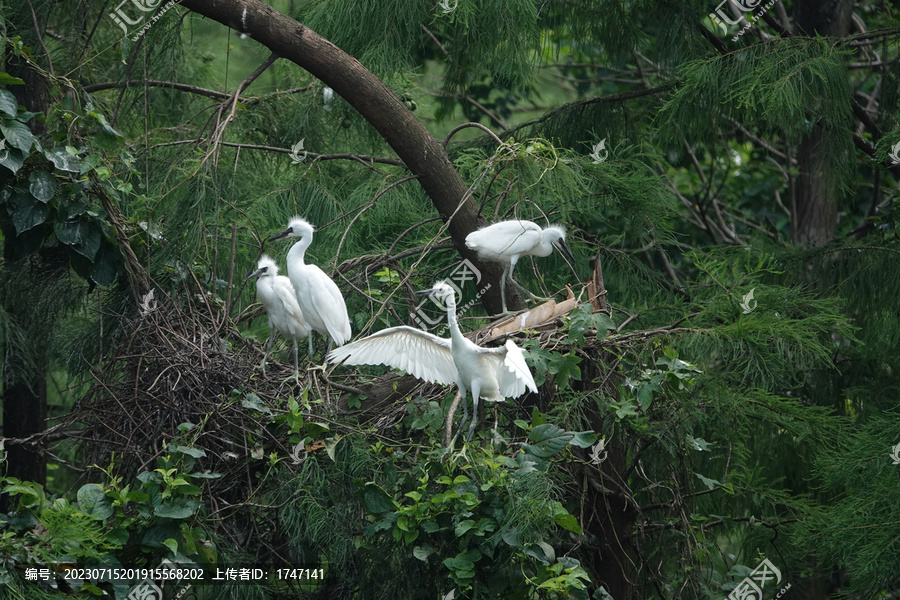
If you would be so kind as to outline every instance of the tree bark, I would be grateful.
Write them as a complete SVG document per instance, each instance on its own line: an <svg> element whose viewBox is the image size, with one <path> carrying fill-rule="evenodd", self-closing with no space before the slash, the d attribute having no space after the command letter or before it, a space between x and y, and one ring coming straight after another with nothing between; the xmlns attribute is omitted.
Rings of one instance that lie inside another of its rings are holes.
<svg viewBox="0 0 900 600"><path fill-rule="evenodd" d="M806 245L817 245L829 242L834 238L838 220L838 207L841 191L827 179L826 174L831 167L827 153L823 151L822 144L827 143L821 127L816 125L814 129L802 139L797 149L799 172L795 193L796 207L793 217L795 224L793 228L795 243ZM811 36L816 35L843 37L849 33L852 0L799 0L795 5L794 18L797 29L803 34Z"/></svg>
<svg viewBox="0 0 900 600"><path fill-rule="evenodd" d="M502 311L499 284L502 268L498 263L483 263L465 245L465 237L484 223L477 213L478 207L442 146L392 91L357 60L304 25L258 0L183 0L183 6L251 37L279 56L296 63L329 86L359 112L379 133L416 176L442 218L460 255L474 263L492 285L482 298L484 307L492 314ZM508 307L513 310L525 307L519 291L510 285L507 295Z"/></svg>

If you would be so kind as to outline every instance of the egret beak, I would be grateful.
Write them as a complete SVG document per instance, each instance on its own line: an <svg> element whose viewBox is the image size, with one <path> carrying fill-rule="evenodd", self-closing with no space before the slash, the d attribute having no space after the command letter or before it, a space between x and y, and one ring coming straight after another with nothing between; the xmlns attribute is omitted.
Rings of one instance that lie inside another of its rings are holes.
<svg viewBox="0 0 900 600"><path fill-rule="evenodd" d="M553 243L573 262L576 262L576 259L567 245L564 240L560 239Z"/></svg>
<svg viewBox="0 0 900 600"><path fill-rule="evenodd" d="M293 228L289 228L284 231L271 238L269 241L275 241L286 237L293 233Z"/></svg>
<svg viewBox="0 0 900 600"><path fill-rule="evenodd" d="M265 273L267 271L267 267L263 267L248 275L245 281L258 277Z"/></svg>
<svg viewBox="0 0 900 600"><path fill-rule="evenodd" d="M433 288L431 289L423 290L413 292L416 294L430 294L434 291Z"/></svg>

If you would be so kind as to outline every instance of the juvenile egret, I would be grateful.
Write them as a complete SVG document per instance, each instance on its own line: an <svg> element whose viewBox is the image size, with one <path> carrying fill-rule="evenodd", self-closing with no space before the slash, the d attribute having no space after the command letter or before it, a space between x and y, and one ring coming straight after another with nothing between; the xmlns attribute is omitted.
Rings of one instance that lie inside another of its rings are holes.
<svg viewBox="0 0 900 600"><path fill-rule="evenodd" d="M416 293L430 293L446 306L451 337L447 339L412 327L400 326L385 329L330 352L327 358L332 363L344 362L351 365L372 365L383 364L406 371L421 379L446 385L456 382L462 395L464 414L457 435L461 433L468 418L466 399L467 392L471 391L474 407L474 415L465 441L470 440L477 422L479 398L495 402L504 401L506 397L518 398L527 390L538 391L521 349L509 339L502 348L485 348L477 345L462 335L456 319L456 306L453 288L440 280L432 289Z"/></svg>
<svg viewBox="0 0 900 600"><path fill-rule="evenodd" d="M286 230L272 238L271 241L289 237L300 237L299 241L293 245L287 256L287 271L301 309L308 325L308 348L310 359L313 354L313 340L312 335L314 331L328 337L328 350L330 350L332 341L340 347L351 338L351 329L345 302L338 287L318 266L304 263L305 252L312 241L314 229L312 225L299 217L291 219Z"/></svg>
<svg viewBox="0 0 900 600"><path fill-rule="evenodd" d="M267 356L273 346L276 330L292 340L295 371L295 378L299 384L298 351L298 340L309 335L309 331L296 297L293 286L287 277L278 275L278 267L274 260L263 254L257 265L257 270L248 276L247 280L258 277L257 288L257 295L266 310L270 329L270 334L261 367L264 375Z"/></svg>
<svg viewBox="0 0 900 600"><path fill-rule="evenodd" d="M510 220L491 225L471 233L466 238L466 246L476 252L481 259L506 263L501 282L501 295L503 311L507 312L505 293L505 278L532 299L540 299L523 287L513 279L513 271L517 262L521 256L530 255L541 257L549 256L555 246L574 261L575 259L565 242L565 228L559 225L552 225L542 230L540 226L532 222L523 220Z"/></svg>

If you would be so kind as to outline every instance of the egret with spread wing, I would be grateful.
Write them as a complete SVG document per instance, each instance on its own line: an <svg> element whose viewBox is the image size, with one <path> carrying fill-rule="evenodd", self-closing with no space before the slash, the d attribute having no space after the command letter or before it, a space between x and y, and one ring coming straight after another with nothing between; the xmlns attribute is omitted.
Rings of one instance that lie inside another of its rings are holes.
<svg viewBox="0 0 900 600"><path fill-rule="evenodd" d="M257 287L257 295L266 310L270 328L270 334L266 349L261 366L264 375L267 356L273 346L276 330L292 340L295 371L295 377L299 385L298 350L298 340L309 335L309 331L296 297L293 286L287 277L278 275L278 267L274 260L263 254L257 265L257 270L249 275L247 279L258 278Z"/></svg>
<svg viewBox="0 0 900 600"><path fill-rule="evenodd" d="M466 246L477 253L481 259L506 263L501 282L501 295L503 311L507 312L505 293L505 283L506 279L531 298L537 300L541 299L530 292L513 279L513 271L517 262L521 256L530 255L541 257L549 256L555 247L565 253L574 263L575 259L565 242L566 229L559 225L552 225L542 230L540 226L532 222L523 220L510 220L491 225L471 233L466 238Z"/></svg>
<svg viewBox="0 0 900 600"><path fill-rule="evenodd" d="M273 237L271 241L291 237L300 237L299 241L293 245L287 256L287 265L288 275L295 291L298 302L308 325L308 347L310 359L313 354L313 342L312 335L314 331L328 337L328 350L330 350L332 341L340 347L351 338L351 329L345 302L338 287L318 266L304 263L305 250L311 245L314 230L312 225L296 216L289 223L285 231Z"/></svg>
<svg viewBox="0 0 900 600"><path fill-rule="evenodd" d="M328 361L335 363L344 362L351 365L386 365L406 371L421 379L446 385L455 382L458 386L463 400L464 416L457 435L461 433L468 418L466 395L471 391L474 407L474 415L465 441L470 440L477 422L479 398L495 402L503 401L508 397L517 398L527 390L538 391L521 349L509 339L502 348L483 348L464 337L457 324L454 288L443 282L437 282L432 289L420 293L430 293L446 306L451 337L446 339L421 330L406 326L388 328L334 350L328 354Z"/></svg>

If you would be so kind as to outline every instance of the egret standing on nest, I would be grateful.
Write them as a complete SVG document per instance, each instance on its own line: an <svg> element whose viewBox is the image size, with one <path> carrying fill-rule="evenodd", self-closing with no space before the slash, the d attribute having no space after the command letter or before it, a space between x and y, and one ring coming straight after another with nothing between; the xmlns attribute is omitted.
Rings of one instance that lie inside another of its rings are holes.
<svg viewBox="0 0 900 600"><path fill-rule="evenodd" d="M441 280L431 289L416 293L429 293L446 306L451 337L447 339L412 327L400 326L385 329L330 352L327 357L330 362L354 365L386 365L406 371L421 379L446 385L454 382L459 386L465 412L456 435L461 433L468 418L466 395L471 390L474 407L474 415L465 440L470 439L476 426L479 398L494 402L504 401L506 397L518 398L527 390L538 391L521 349L509 339L503 348L483 348L463 336L457 324L454 289Z"/></svg>
<svg viewBox="0 0 900 600"><path fill-rule="evenodd" d="M295 378L299 385L298 350L298 340L309 335L309 331L296 297L293 286L287 277L278 275L278 267L274 260L263 254L257 265L257 270L248 276L247 280L258 277L257 288L257 296L265 308L268 318L270 330L270 334L266 349L261 366L264 376L267 357L273 346L276 330L292 340L295 371Z"/></svg>
<svg viewBox="0 0 900 600"><path fill-rule="evenodd" d="M327 350L331 349L332 340L339 347L351 338L351 329L345 302L338 287L318 266L304 263L305 250L311 245L314 230L312 225L299 217L291 219L285 231L273 237L271 241L289 237L300 237L299 241L293 245L287 256L287 265L288 275L295 291L298 302L308 325L308 348L310 359L313 355L313 331L328 337Z"/></svg>
<svg viewBox="0 0 900 600"><path fill-rule="evenodd" d="M517 262L521 256L528 255L543 257L549 256L555 247L563 251L574 263L575 259L565 242L566 229L559 225L552 225L542 230L540 226L532 222L523 220L510 220L491 225L471 233L466 238L466 246L477 253L481 259L506 263L501 282L501 295L503 311L508 313L505 294L505 279L509 281L532 299L537 300L541 299L530 292L513 279L513 271Z"/></svg>

